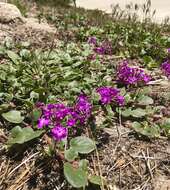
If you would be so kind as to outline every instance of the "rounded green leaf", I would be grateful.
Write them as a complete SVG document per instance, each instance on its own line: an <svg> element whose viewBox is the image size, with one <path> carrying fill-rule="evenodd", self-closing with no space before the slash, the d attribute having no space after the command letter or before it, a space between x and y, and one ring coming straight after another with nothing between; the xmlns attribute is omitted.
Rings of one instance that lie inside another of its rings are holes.
<svg viewBox="0 0 170 190"><path fill-rule="evenodd" d="M138 98L138 101L140 105L150 105L154 103L154 102L152 98L148 96L142 95L142 96Z"/></svg>
<svg viewBox="0 0 170 190"><path fill-rule="evenodd" d="M14 127L11 131L11 135L7 143L8 147L10 147L15 144L22 144L29 141L34 139L38 137L44 132L43 130L39 130L35 131L31 128L29 127L22 128L19 126Z"/></svg>
<svg viewBox="0 0 170 190"><path fill-rule="evenodd" d="M121 115L122 113L122 116L127 117L131 116L132 112L131 108L127 108L129 109L124 109L126 110L122 111Z"/></svg>
<svg viewBox="0 0 170 190"><path fill-rule="evenodd" d="M88 171L88 167L89 161L85 159L83 159L79 161L79 167L85 171Z"/></svg>
<svg viewBox="0 0 170 190"><path fill-rule="evenodd" d="M145 136L153 138L154 137L159 137L160 135L160 129L158 125L149 126L147 122L146 124L142 123L142 124L138 122L133 122L132 126L135 131L140 134Z"/></svg>
<svg viewBox="0 0 170 190"><path fill-rule="evenodd" d="M3 118L4 118L8 121L12 123L17 123L15 124L21 123L24 119L25 118L21 116L21 112L16 110L12 110L8 112L2 114Z"/></svg>
<svg viewBox="0 0 170 190"><path fill-rule="evenodd" d="M133 122L132 124L132 128L137 132L142 133L143 129L142 125L138 122Z"/></svg>
<svg viewBox="0 0 170 190"><path fill-rule="evenodd" d="M78 152L76 151L72 148L71 148L65 151L65 158L69 161L71 162L75 160L75 158L79 157L78 156Z"/></svg>
<svg viewBox="0 0 170 190"><path fill-rule="evenodd" d="M138 117L136 118L144 117L146 115L146 111L144 109L138 108L134 110L133 110L131 114L132 114L133 117Z"/></svg>
<svg viewBox="0 0 170 190"><path fill-rule="evenodd" d="M95 149L95 142L89 138L87 137L79 136L81 137L78 137L71 139L70 144L71 147L75 149L74 150L82 154L87 154L91 152Z"/></svg>
<svg viewBox="0 0 170 190"><path fill-rule="evenodd" d="M87 185L88 181L86 171L85 171L80 168L75 168L69 163L65 163L64 166L64 174L67 180L74 188L78 188L85 187Z"/></svg>

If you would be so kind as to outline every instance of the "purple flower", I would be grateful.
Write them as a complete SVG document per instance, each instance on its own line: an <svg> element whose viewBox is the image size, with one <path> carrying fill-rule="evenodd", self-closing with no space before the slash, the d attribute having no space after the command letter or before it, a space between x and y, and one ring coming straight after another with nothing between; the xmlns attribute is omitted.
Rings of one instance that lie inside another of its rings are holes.
<svg viewBox="0 0 170 190"><path fill-rule="evenodd" d="M67 107L63 108L61 108L55 111L56 118L57 120L61 120L65 118L70 112L69 108Z"/></svg>
<svg viewBox="0 0 170 190"><path fill-rule="evenodd" d="M97 40L96 37L89 37L88 42L90 44L96 45L97 44Z"/></svg>
<svg viewBox="0 0 170 190"><path fill-rule="evenodd" d="M117 77L118 81L124 84L129 85L137 85L142 83L147 84L151 79L151 77L144 72L145 71L139 68L135 68L128 66L128 65L127 61L124 61L123 64L121 64L118 68L117 73Z"/></svg>
<svg viewBox="0 0 170 190"><path fill-rule="evenodd" d="M101 47L103 47L105 50L105 54L111 55L113 51L112 44L110 41L106 40L102 42Z"/></svg>
<svg viewBox="0 0 170 190"><path fill-rule="evenodd" d="M151 79L152 78L148 75L144 75L146 76L143 76L143 81L147 84Z"/></svg>
<svg viewBox="0 0 170 190"><path fill-rule="evenodd" d="M94 49L93 49L95 53L100 55L109 54L109 55L112 54L113 49L112 47L112 43L110 41L106 40L102 41L99 45L97 42L97 41L96 37L89 37L88 42L88 43L93 45ZM91 58L93 61L94 57L95 56L93 56L89 58Z"/></svg>
<svg viewBox="0 0 170 190"><path fill-rule="evenodd" d="M97 91L100 95L101 97L100 101L101 99L102 104L107 104L111 103L111 102L115 96L118 96L116 95L120 92L116 89L111 87L101 87L97 89Z"/></svg>
<svg viewBox="0 0 170 190"><path fill-rule="evenodd" d="M44 103L38 102L37 102L35 106L38 108L42 109L45 105Z"/></svg>
<svg viewBox="0 0 170 190"><path fill-rule="evenodd" d="M97 92L100 94L101 98L100 100L102 104L109 104L113 101L114 101L120 105L123 105L124 103L124 97L119 95L120 91L118 89L111 87L101 87L97 89Z"/></svg>
<svg viewBox="0 0 170 190"><path fill-rule="evenodd" d="M169 49L168 47L167 52L170 53L170 48Z"/></svg>
<svg viewBox="0 0 170 190"><path fill-rule="evenodd" d="M71 127L75 125L76 123L76 119L70 118L72 119L68 119L67 124L68 127Z"/></svg>
<svg viewBox="0 0 170 190"><path fill-rule="evenodd" d="M88 97L84 94L80 94L77 99L76 106L75 105L76 111L77 111L81 113L90 113L91 111L92 106L90 102L89 101Z"/></svg>
<svg viewBox="0 0 170 190"><path fill-rule="evenodd" d="M55 104L48 104L47 107L48 110L54 109L55 108Z"/></svg>
<svg viewBox="0 0 170 190"><path fill-rule="evenodd" d="M166 60L163 64L162 62L161 68L165 75L170 79L170 63L168 59L167 62Z"/></svg>
<svg viewBox="0 0 170 190"><path fill-rule="evenodd" d="M94 50L97 54L101 55L105 54L105 48L103 47L98 47L94 48Z"/></svg>
<svg viewBox="0 0 170 190"><path fill-rule="evenodd" d="M102 55L107 54L111 55L112 53L112 47L110 42L106 41L105 41L99 46L94 48L94 50L97 54Z"/></svg>
<svg viewBox="0 0 170 190"><path fill-rule="evenodd" d="M59 124L55 126L51 131L51 133L54 139L58 141L60 141L66 138L68 133L68 129Z"/></svg>
<svg viewBox="0 0 170 190"><path fill-rule="evenodd" d="M78 114L77 117L77 119L81 122L79 123L84 123L91 115L92 108L92 104L89 101L88 97L84 94L80 94L77 99L76 104L74 108L76 113Z"/></svg>
<svg viewBox="0 0 170 190"><path fill-rule="evenodd" d="M38 121L38 128L43 128L44 126L48 126L49 124L49 120L44 118L40 118Z"/></svg>
<svg viewBox="0 0 170 190"><path fill-rule="evenodd" d="M123 96L119 95L115 97L115 101L120 105L118 106L123 106L125 102L125 98Z"/></svg>

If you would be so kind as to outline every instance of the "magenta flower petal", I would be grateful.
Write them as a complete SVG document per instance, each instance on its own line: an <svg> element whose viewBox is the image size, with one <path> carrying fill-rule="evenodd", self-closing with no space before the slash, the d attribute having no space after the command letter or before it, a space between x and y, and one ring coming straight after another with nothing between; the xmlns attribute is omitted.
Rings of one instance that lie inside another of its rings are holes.
<svg viewBox="0 0 170 190"><path fill-rule="evenodd" d="M94 48L94 50L97 54L101 55L105 54L105 48L103 47L98 47Z"/></svg>
<svg viewBox="0 0 170 190"><path fill-rule="evenodd" d="M58 125L51 130L51 133L54 139L58 141L60 141L66 138L68 134L68 129L59 124L60 125Z"/></svg>
<svg viewBox="0 0 170 190"><path fill-rule="evenodd" d="M76 119L71 118L71 120L70 118L67 122L67 126L70 127L74 126L76 123Z"/></svg>
<svg viewBox="0 0 170 190"><path fill-rule="evenodd" d="M90 44L96 45L97 44L97 40L96 37L89 37L88 42Z"/></svg>
<svg viewBox="0 0 170 190"><path fill-rule="evenodd" d="M165 75L170 79L170 62L168 61L164 61L166 62L162 63L161 68Z"/></svg>
<svg viewBox="0 0 170 190"><path fill-rule="evenodd" d="M125 103L125 98L123 96L119 95L117 97L116 95L115 101L120 105L118 106L123 106Z"/></svg>
<svg viewBox="0 0 170 190"><path fill-rule="evenodd" d="M116 99L114 98L118 96L116 95L118 95L120 91L118 89L111 87L101 87L96 90L100 95L101 99L100 100L102 104L109 104L113 101Z"/></svg>
<svg viewBox="0 0 170 190"><path fill-rule="evenodd" d="M38 128L43 128L44 126L48 126L49 124L49 120L44 118L40 118L38 121Z"/></svg>

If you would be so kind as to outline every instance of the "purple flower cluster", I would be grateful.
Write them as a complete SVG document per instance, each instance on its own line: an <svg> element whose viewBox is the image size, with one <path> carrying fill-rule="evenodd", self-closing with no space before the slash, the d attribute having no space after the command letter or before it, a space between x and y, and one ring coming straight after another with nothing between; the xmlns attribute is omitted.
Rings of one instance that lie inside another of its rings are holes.
<svg viewBox="0 0 170 190"><path fill-rule="evenodd" d="M89 45L90 44L97 45L97 38L95 37L89 37L88 40Z"/></svg>
<svg viewBox="0 0 170 190"><path fill-rule="evenodd" d="M86 95L82 94L80 94L77 99L77 101L75 105L75 109L78 114L78 118L81 124L84 124L86 121L91 115L92 108L92 104L89 101L88 97Z"/></svg>
<svg viewBox="0 0 170 190"><path fill-rule="evenodd" d="M118 89L111 87L101 87L97 89L97 91L100 95L101 99L100 100L102 104L107 105L105 104L110 104L111 102L115 102L120 106L124 105L125 100L123 96L120 95L120 91Z"/></svg>
<svg viewBox="0 0 170 190"><path fill-rule="evenodd" d="M96 54L101 55L107 54L111 55L112 53L112 45L110 41L106 40L104 41L100 44L97 43L97 41L96 37L89 37L88 42L90 44L94 46L94 49L93 49Z"/></svg>
<svg viewBox="0 0 170 190"><path fill-rule="evenodd" d="M78 97L75 105L71 107L67 106L66 106L63 104L50 104L42 106L41 104L40 108L42 111L42 115L40 119L38 121L38 128L41 128L49 126L52 127L51 132L52 135L55 140L61 140L67 137L68 133L68 128L73 127L79 124L85 124L86 120L87 121L91 114L92 105L91 104L89 101L87 96L83 94L80 94L79 97Z"/></svg>
<svg viewBox="0 0 170 190"><path fill-rule="evenodd" d="M95 53L99 54L100 55L104 55L106 53L106 49L104 47L100 46L101 47L95 47L94 49Z"/></svg>
<svg viewBox="0 0 170 190"><path fill-rule="evenodd" d="M151 79L151 77L144 72L145 71L139 68L135 68L128 66L128 62L126 61L124 61L118 68L117 73L117 77L118 81L124 84L129 85L141 84L142 83L147 84Z"/></svg>
<svg viewBox="0 0 170 190"><path fill-rule="evenodd" d="M170 79L170 62L168 60L166 61L163 63L162 62L161 68L165 75Z"/></svg>

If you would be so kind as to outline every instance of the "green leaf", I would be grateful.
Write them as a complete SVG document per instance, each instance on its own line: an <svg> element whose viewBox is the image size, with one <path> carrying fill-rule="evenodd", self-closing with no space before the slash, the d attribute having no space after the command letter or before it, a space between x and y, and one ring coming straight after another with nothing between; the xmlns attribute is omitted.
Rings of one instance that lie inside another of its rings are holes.
<svg viewBox="0 0 170 190"><path fill-rule="evenodd" d="M168 118L168 120L167 118L163 124L162 124L161 128L165 130L166 135L170 135L170 118Z"/></svg>
<svg viewBox="0 0 170 190"><path fill-rule="evenodd" d="M40 117L42 113L43 112L39 109L34 109L32 113L33 113L33 121L36 122L37 122Z"/></svg>
<svg viewBox="0 0 170 190"><path fill-rule="evenodd" d="M122 113L122 116L127 117L131 116L132 112L131 108L129 108L127 109L123 111L122 111L121 115Z"/></svg>
<svg viewBox="0 0 170 190"><path fill-rule="evenodd" d="M55 152L53 146L52 145L48 145L48 146L44 148L45 153L49 156L52 157L53 156Z"/></svg>
<svg viewBox="0 0 170 190"><path fill-rule="evenodd" d="M153 137L151 138L155 137L159 137L160 135L160 129L158 125L149 126L148 123L142 123L142 124L138 122L133 122L132 126L135 131L140 134L148 137Z"/></svg>
<svg viewBox="0 0 170 190"><path fill-rule="evenodd" d="M4 103L5 104L1 104L0 107L0 112L2 112L7 111L7 110L10 106L10 104Z"/></svg>
<svg viewBox="0 0 170 190"><path fill-rule="evenodd" d="M124 97L127 104L131 99L131 96L128 94L127 93Z"/></svg>
<svg viewBox="0 0 170 190"><path fill-rule="evenodd" d="M150 69L153 68L157 68L159 64L160 63L158 63L154 61L152 62L151 62L146 66Z"/></svg>
<svg viewBox="0 0 170 190"><path fill-rule="evenodd" d="M26 59L28 59L30 56L30 51L26 49L22 49L20 52L20 56Z"/></svg>
<svg viewBox="0 0 170 190"><path fill-rule="evenodd" d="M131 115L134 117L139 118L144 117L146 115L146 111L144 109L138 108L134 110L133 109Z"/></svg>
<svg viewBox="0 0 170 190"><path fill-rule="evenodd" d="M0 55L4 55L5 54L5 50L6 50L4 46L0 46Z"/></svg>
<svg viewBox="0 0 170 190"><path fill-rule="evenodd" d="M137 132L141 133L143 129L141 124L138 122L133 122L132 124L132 128Z"/></svg>
<svg viewBox="0 0 170 190"><path fill-rule="evenodd" d="M4 118L8 121L12 123L17 123L15 124L21 123L24 119L25 118L21 116L21 112L16 110L12 110L8 112L2 114L3 118Z"/></svg>
<svg viewBox="0 0 170 190"><path fill-rule="evenodd" d="M147 56L147 55L143 57L143 60L146 65L150 63L151 62L153 62L153 60L151 56Z"/></svg>
<svg viewBox="0 0 170 190"><path fill-rule="evenodd" d="M138 100L139 104L142 105L150 105L154 103L153 99L152 98L148 96L143 95L139 97Z"/></svg>
<svg viewBox="0 0 170 190"><path fill-rule="evenodd" d="M78 152L73 149L75 148L71 148L65 151L65 158L69 161L71 162L75 160L75 158L79 157L78 156Z"/></svg>
<svg viewBox="0 0 170 190"><path fill-rule="evenodd" d="M105 107L107 111L107 114L111 120L114 116L114 113L111 106L112 105L109 105L105 106Z"/></svg>
<svg viewBox="0 0 170 190"><path fill-rule="evenodd" d="M164 124L169 125L170 127L170 118L169 118L165 120Z"/></svg>
<svg viewBox="0 0 170 190"><path fill-rule="evenodd" d="M36 99L40 98L39 97L39 93L32 91L30 94L30 98L31 100Z"/></svg>
<svg viewBox="0 0 170 190"><path fill-rule="evenodd" d="M85 187L87 185L88 181L86 171L85 171L80 168L75 168L69 163L65 163L64 166L64 174L67 180L74 188L78 188Z"/></svg>
<svg viewBox="0 0 170 190"><path fill-rule="evenodd" d="M72 139L71 138L70 145L73 149L74 147L74 150L82 154L87 154L91 152L95 149L95 142L89 138L87 137L79 136L81 137L76 137Z"/></svg>
<svg viewBox="0 0 170 190"><path fill-rule="evenodd" d="M7 52L8 57L10 58L13 63L18 64L18 60L21 58L14 52L9 50Z"/></svg>
<svg viewBox="0 0 170 190"><path fill-rule="evenodd" d="M102 185L101 181L101 177L99 176L93 175L89 177L89 181L94 184L101 186Z"/></svg>
<svg viewBox="0 0 170 190"><path fill-rule="evenodd" d="M79 161L79 166L82 170L87 171L88 171L88 167L89 161L85 159L83 159Z"/></svg>
<svg viewBox="0 0 170 190"><path fill-rule="evenodd" d="M38 137L43 133L44 133L44 130L41 130L33 131L33 129L29 127L23 128L19 127L21 126L18 126L14 127L11 131L11 135L8 141L7 142L8 147L10 147L15 144L22 144L29 141L34 139Z"/></svg>
<svg viewBox="0 0 170 190"><path fill-rule="evenodd" d="M144 129L144 135L148 135L149 136L153 138L155 137L159 137L160 135L160 127L157 125L152 125L154 126L149 126L145 128ZM147 134L146 133L147 131Z"/></svg>
<svg viewBox="0 0 170 190"><path fill-rule="evenodd" d="M7 72L3 71L0 71L0 78L1 80L5 80L7 75Z"/></svg>
<svg viewBox="0 0 170 190"><path fill-rule="evenodd" d="M143 59L144 63L150 68L154 68L158 66L158 63L157 63L153 60L151 56L144 56Z"/></svg>

